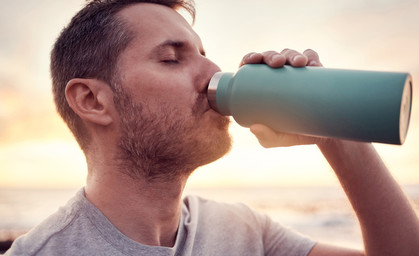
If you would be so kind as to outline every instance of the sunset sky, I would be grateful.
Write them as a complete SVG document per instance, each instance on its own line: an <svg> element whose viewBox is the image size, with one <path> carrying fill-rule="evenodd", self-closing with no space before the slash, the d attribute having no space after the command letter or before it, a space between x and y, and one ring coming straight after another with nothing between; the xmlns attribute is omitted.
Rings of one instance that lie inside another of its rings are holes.
<svg viewBox="0 0 419 256"><path fill-rule="evenodd" d="M403 184L419 184L419 94L417 84L419 77L419 22L416 17L419 12L419 2L415 0L320 0L314 1L252 0L196 0L197 16L194 28L201 37L208 57L226 71L236 71L242 56L251 51L280 50L290 48L302 51L308 48L316 49L325 67L389 71L407 71L413 75L414 93L412 120L406 142L403 146L375 145L396 178ZM79 187L83 185L86 174L86 167L83 155L66 127L55 112L50 90L49 65L49 53L52 45L61 30L86 1L79 0L23 0L1 1L0 14L0 187ZM263 149L248 130L235 124L231 129L234 139L234 145L231 153L217 162L196 171L191 178L191 186L269 186L335 185L337 181L315 146L271 149Z"/></svg>

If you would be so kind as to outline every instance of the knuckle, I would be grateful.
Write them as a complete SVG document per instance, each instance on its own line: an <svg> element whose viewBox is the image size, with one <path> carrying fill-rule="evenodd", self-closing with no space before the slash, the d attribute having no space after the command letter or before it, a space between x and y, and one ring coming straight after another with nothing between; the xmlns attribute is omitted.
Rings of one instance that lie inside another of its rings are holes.
<svg viewBox="0 0 419 256"><path fill-rule="evenodd" d="M317 52L311 49L306 49L303 54L308 58L308 65L311 66L322 66L319 56Z"/></svg>
<svg viewBox="0 0 419 256"><path fill-rule="evenodd" d="M239 67L240 67L246 64L255 63L259 61L258 58L259 60L260 53L252 52L251 52L247 54L242 58L241 64L240 62Z"/></svg>
<svg viewBox="0 0 419 256"><path fill-rule="evenodd" d="M285 49L281 52L282 55L286 57L287 61L290 62L295 58L295 56L301 55L304 56L304 55L297 51L292 49L287 48Z"/></svg>
<svg viewBox="0 0 419 256"><path fill-rule="evenodd" d="M260 145L265 148L272 148L273 147L272 143L268 142L263 142L265 141L261 142L260 141Z"/></svg>
<svg viewBox="0 0 419 256"><path fill-rule="evenodd" d="M307 49L302 53L308 57L317 58L318 60L319 56L317 52L311 49Z"/></svg>
<svg viewBox="0 0 419 256"><path fill-rule="evenodd" d="M275 51L266 51L262 53L263 58L265 62L269 61L273 58L272 57L276 55L278 53Z"/></svg>
<svg viewBox="0 0 419 256"><path fill-rule="evenodd" d="M264 55L266 55L264 56L275 54L278 52L271 50L267 51L266 51L261 54Z"/></svg>
<svg viewBox="0 0 419 256"><path fill-rule="evenodd" d="M248 59L255 55L257 53L255 52L251 52L247 54L246 54L243 59Z"/></svg>
<svg viewBox="0 0 419 256"><path fill-rule="evenodd" d="M292 50L288 48L284 48L281 52L281 54L286 54L290 52L291 50L292 52Z"/></svg>

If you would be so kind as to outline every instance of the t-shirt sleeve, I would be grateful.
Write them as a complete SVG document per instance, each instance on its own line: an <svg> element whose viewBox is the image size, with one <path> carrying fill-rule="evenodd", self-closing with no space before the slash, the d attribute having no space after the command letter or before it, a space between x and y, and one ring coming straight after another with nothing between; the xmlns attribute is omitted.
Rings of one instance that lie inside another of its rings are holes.
<svg viewBox="0 0 419 256"><path fill-rule="evenodd" d="M316 243L316 242L308 237L301 234L296 231L282 225L276 222L266 215L258 213L255 213L261 224L263 231L263 240L265 251L265 255L269 256L272 255L294 255L308 255L308 254Z"/></svg>
<svg viewBox="0 0 419 256"><path fill-rule="evenodd" d="M303 256L307 255L315 244L314 241L274 221L267 215L260 213L241 203L222 203L195 197L188 197L185 206L185 227L189 242L185 243L193 249L199 248L199 251L193 251L190 255L261 255L268 256L272 255L279 256Z"/></svg>

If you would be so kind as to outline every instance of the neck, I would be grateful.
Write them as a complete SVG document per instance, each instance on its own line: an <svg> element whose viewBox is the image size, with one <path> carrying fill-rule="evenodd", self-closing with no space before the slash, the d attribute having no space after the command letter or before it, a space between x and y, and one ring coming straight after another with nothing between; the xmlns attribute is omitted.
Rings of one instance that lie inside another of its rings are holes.
<svg viewBox="0 0 419 256"><path fill-rule="evenodd" d="M115 171L104 172L103 168L99 172L89 169L89 174L85 190L86 198L100 210L118 230L131 239L140 243L153 246L160 246L173 247L175 241L181 214L182 198L183 191L187 178L180 178L176 180L161 182L153 182L131 178L128 175Z"/></svg>

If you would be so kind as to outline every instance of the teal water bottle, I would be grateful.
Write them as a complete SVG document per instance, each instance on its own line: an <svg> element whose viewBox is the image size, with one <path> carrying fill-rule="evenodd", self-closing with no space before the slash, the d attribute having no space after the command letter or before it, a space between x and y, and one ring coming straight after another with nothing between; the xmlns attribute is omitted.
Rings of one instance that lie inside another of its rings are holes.
<svg viewBox="0 0 419 256"><path fill-rule="evenodd" d="M318 67L304 67L294 68L290 66L274 69L262 64L249 64L240 68L237 73L218 72L212 77L208 89L208 99L210 106L221 114L231 116L241 125L247 127L256 123L264 124L278 131L289 133L336 138L359 141L395 144L403 144L407 134L411 114L412 96L412 81L409 73L367 71L334 69Z"/></svg>

